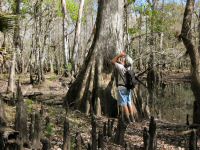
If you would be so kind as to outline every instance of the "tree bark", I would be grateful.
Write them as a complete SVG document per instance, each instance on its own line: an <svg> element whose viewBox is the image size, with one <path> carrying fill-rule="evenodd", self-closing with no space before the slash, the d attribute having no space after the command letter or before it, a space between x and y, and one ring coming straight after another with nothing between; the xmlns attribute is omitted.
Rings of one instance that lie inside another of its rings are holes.
<svg viewBox="0 0 200 150"><path fill-rule="evenodd" d="M14 50L13 52L12 61L11 61L9 73L8 86L7 91L10 92L14 93L15 91L15 66L16 54Z"/></svg>
<svg viewBox="0 0 200 150"><path fill-rule="evenodd" d="M67 70L67 66L69 62L70 55L69 48L68 40L67 27L67 15L66 4L66 0L61 0L62 7L63 19L63 38L62 36L63 40L63 50L64 66L64 70L65 68L64 74L65 74Z"/></svg>
<svg viewBox="0 0 200 150"><path fill-rule="evenodd" d="M20 85L19 86L19 82L18 81L17 90L17 100L16 109L15 126L15 130L18 131L19 131L20 145L20 147L23 147L23 145L26 141L27 142L28 135L27 122L27 108L25 104L24 103L23 97Z"/></svg>
<svg viewBox="0 0 200 150"><path fill-rule="evenodd" d="M34 130L33 138L32 145L32 149L41 149L42 146L40 141L41 135L41 118L39 113L37 112L35 115Z"/></svg>
<svg viewBox="0 0 200 150"><path fill-rule="evenodd" d="M152 118L151 116L149 127L149 150L156 150L157 146L156 131L156 123L153 116Z"/></svg>
<svg viewBox="0 0 200 150"><path fill-rule="evenodd" d="M81 134L77 132L76 134L75 141L75 145L76 143L75 148L77 150L82 150L82 146L81 148L82 144L82 139Z"/></svg>
<svg viewBox="0 0 200 150"><path fill-rule="evenodd" d="M63 138L63 150L70 150L71 141L70 140L70 132L69 125L69 121L66 117L64 123Z"/></svg>
<svg viewBox="0 0 200 150"><path fill-rule="evenodd" d="M155 63L155 55L154 51L156 50L156 36L154 32L154 26L156 25L155 22L155 14L154 16L152 12L152 16L150 18L150 32L151 32L149 40L150 52L149 60L148 63L148 67L151 68L152 68L147 74L147 83L149 95L149 103L152 104L153 104L154 100L155 91L156 87L155 87L157 83L158 79L158 70L154 67L153 67ZM153 12L157 9L156 5L157 7L158 0L152 0L152 3L150 3L151 7L151 11Z"/></svg>
<svg viewBox="0 0 200 150"><path fill-rule="evenodd" d="M10 68L9 74L8 85L7 91L9 92L13 92L14 94L15 82L15 75L16 55L17 49L19 48L20 42L20 33L19 22L19 18L18 18L20 13L20 8L21 0L15 0L15 8L14 12L18 17L16 17L15 22L15 26L13 40L15 49L14 49L11 63Z"/></svg>
<svg viewBox="0 0 200 150"><path fill-rule="evenodd" d="M4 107L3 101L1 99L0 101L0 127L5 127L7 123L6 118Z"/></svg>
<svg viewBox="0 0 200 150"><path fill-rule="evenodd" d="M180 37L181 38L185 46L190 57L191 65L191 86L195 99L193 111L193 123L200 123L200 91L199 93L200 85L200 44L199 42L198 49L196 49L194 43L193 45L192 36L191 26L192 20L192 16L194 9L194 0L187 0L186 6L185 9L183 21L181 34ZM199 33L200 35L200 31L199 29ZM200 42L200 37L199 40Z"/></svg>

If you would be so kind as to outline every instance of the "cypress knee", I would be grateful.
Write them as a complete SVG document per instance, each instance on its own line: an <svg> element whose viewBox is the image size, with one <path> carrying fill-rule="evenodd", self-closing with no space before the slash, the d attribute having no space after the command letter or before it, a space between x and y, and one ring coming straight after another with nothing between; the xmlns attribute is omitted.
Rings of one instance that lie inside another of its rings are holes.
<svg viewBox="0 0 200 150"><path fill-rule="evenodd" d="M63 136L63 150L70 150L70 135L69 126L69 122L67 118L65 118L64 125L64 129L63 133L64 131Z"/></svg>
<svg viewBox="0 0 200 150"><path fill-rule="evenodd" d="M197 137L196 132L194 129L191 133L189 140L189 150L197 150Z"/></svg>
<svg viewBox="0 0 200 150"><path fill-rule="evenodd" d="M96 119L94 115L93 114L91 123L92 125L92 150L96 150L97 148L97 143L96 139L97 141L96 134Z"/></svg>

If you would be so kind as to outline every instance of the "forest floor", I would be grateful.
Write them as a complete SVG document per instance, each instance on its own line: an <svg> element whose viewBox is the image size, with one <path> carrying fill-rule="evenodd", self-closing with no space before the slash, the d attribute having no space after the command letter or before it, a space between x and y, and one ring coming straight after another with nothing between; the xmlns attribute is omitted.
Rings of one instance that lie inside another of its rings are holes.
<svg viewBox="0 0 200 150"><path fill-rule="evenodd" d="M55 76L57 75L47 75L44 83L40 85L36 85L34 86L29 84L28 76L21 76L20 79L21 84L22 92L24 96L24 100L28 107L28 114L29 114L41 108L41 104L44 108L43 118L42 120L43 136L48 137L51 143L51 150L61 150L62 146L63 136L62 138L63 130L63 123L66 116L65 110L62 106L63 99L68 89L68 85L71 81L71 79ZM178 124L156 119L157 127L157 149L164 150L177 150L188 149L189 141L189 137L191 130L186 124ZM81 136L83 140L83 149L87 149L88 142L90 142L91 138L91 116L86 115L77 110L69 110L67 117L70 123L70 132L72 144L71 147L74 148L75 136L77 132L81 133ZM143 149L143 131L144 127L148 128L149 124L149 119L138 122L128 125L125 134L125 140L128 145L133 149ZM7 119L8 123L8 126L13 127L15 116L15 111L16 107L14 105L10 105L9 100L13 95L6 94L7 82L7 76L0 76L0 94L2 99L6 100L5 109ZM113 137L105 137L106 149L118 150L125 149L124 147L114 144ZM103 130L104 122L108 122L108 117L102 116L97 118L97 131ZM173 79L180 79L180 75L182 75L182 79L188 80L188 74L182 72L179 76L175 73L167 77ZM114 129L117 125L117 118L109 118L114 120ZM50 122L48 126L45 126L47 118L49 118ZM200 146L200 141L198 141L198 146Z"/></svg>

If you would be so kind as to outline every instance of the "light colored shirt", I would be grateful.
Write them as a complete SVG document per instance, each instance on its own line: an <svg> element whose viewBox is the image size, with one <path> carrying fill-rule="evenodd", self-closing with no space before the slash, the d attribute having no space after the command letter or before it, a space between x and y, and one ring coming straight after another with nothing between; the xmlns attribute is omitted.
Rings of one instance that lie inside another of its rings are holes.
<svg viewBox="0 0 200 150"><path fill-rule="evenodd" d="M124 67L125 66L119 63L115 62L115 66L119 74L117 78L118 78L118 85L125 85L125 84L122 78L123 77L125 76L126 68ZM124 89L126 89L126 87L124 86L118 86L118 88L119 90Z"/></svg>

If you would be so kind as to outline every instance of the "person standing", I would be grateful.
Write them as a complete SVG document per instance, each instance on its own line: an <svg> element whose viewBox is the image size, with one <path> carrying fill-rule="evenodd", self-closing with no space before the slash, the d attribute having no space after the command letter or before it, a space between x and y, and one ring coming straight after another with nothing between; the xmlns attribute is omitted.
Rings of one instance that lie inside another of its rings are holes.
<svg viewBox="0 0 200 150"><path fill-rule="evenodd" d="M112 59L112 65L113 63L116 69L117 69L118 75L116 83L117 83L118 92L119 98L119 102L118 102L121 108L122 112L122 117L126 124L127 122L128 124L135 121L133 115L133 110L132 101L131 90L126 87L125 84L125 74L128 68L129 69L130 67L130 63L131 65L130 59L133 60L127 55L126 55L125 51L122 51L121 53L116 56ZM129 67L127 67L128 65Z"/></svg>

